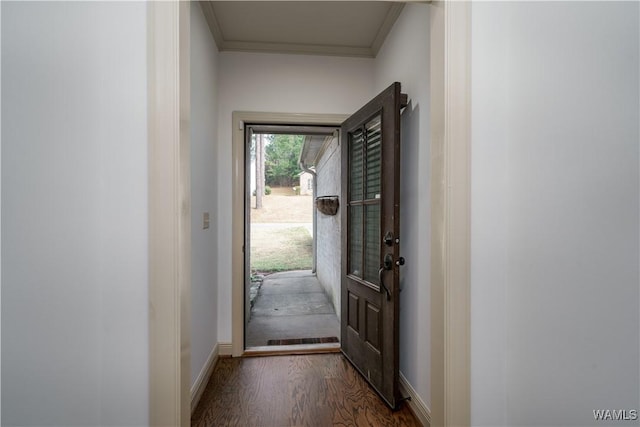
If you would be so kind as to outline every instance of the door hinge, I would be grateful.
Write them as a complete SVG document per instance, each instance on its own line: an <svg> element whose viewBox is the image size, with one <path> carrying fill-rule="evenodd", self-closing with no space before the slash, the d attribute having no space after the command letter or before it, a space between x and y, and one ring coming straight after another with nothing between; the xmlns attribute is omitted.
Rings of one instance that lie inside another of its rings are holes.
<svg viewBox="0 0 640 427"><path fill-rule="evenodd" d="M400 108L401 110L408 106L408 95L403 93L401 93L400 96Z"/></svg>

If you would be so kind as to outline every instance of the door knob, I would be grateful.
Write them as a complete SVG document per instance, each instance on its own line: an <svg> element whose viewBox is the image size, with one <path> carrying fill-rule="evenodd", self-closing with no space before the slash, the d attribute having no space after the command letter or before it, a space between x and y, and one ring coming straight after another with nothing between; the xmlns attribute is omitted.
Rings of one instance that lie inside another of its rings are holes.
<svg viewBox="0 0 640 427"><path fill-rule="evenodd" d="M391 293L387 287L384 283L384 272L392 269L393 261L393 256L389 253L387 253L384 258L383 263L379 270L379 278L380 286L384 289L386 293L386 297L388 301L391 299Z"/></svg>

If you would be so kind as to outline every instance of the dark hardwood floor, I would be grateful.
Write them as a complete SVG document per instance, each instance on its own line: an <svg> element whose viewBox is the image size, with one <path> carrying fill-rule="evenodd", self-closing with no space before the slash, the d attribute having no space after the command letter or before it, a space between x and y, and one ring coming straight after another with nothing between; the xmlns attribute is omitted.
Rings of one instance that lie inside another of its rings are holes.
<svg viewBox="0 0 640 427"><path fill-rule="evenodd" d="M420 426L406 405L396 412L390 410L341 354L314 354L220 359L192 417L192 427L217 426L270 427L303 426Z"/></svg>

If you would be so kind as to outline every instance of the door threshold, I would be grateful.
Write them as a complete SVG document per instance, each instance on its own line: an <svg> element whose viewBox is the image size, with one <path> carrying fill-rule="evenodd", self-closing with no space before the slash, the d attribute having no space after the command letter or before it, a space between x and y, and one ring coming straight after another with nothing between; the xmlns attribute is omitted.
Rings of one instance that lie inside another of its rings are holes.
<svg viewBox="0 0 640 427"><path fill-rule="evenodd" d="M247 348L243 353L243 357L265 356L284 355L318 354L325 353L337 353L341 351L340 343L327 343L323 344L305 344L260 346Z"/></svg>

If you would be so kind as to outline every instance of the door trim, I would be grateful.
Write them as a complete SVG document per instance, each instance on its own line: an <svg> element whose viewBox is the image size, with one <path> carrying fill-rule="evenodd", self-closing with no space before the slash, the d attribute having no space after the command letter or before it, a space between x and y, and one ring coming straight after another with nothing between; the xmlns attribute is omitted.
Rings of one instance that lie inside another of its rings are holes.
<svg viewBox="0 0 640 427"><path fill-rule="evenodd" d="M432 208L431 227L432 264L431 279L431 403L432 426L470 426L470 189L471 112L470 108L471 26L471 2L438 1L432 3L430 19L431 65L431 204Z"/></svg>
<svg viewBox="0 0 640 427"><path fill-rule="evenodd" d="M338 127L349 115L333 114L307 114L234 111L232 115L232 266L232 357L238 357L244 355L244 311L245 307L244 292L244 254L243 250L244 240L244 204L245 196L244 192L245 178L244 123L284 125L328 125Z"/></svg>
<svg viewBox="0 0 640 427"><path fill-rule="evenodd" d="M153 426L188 426L190 422L190 271L190 248L191 242L190 221L190 154L189 143L190 121L190 80L189 76L190 4L186 2L151 2L147 4L148 124L148 206L149 236L148 240L149 344L149 424Z"/></svg>

